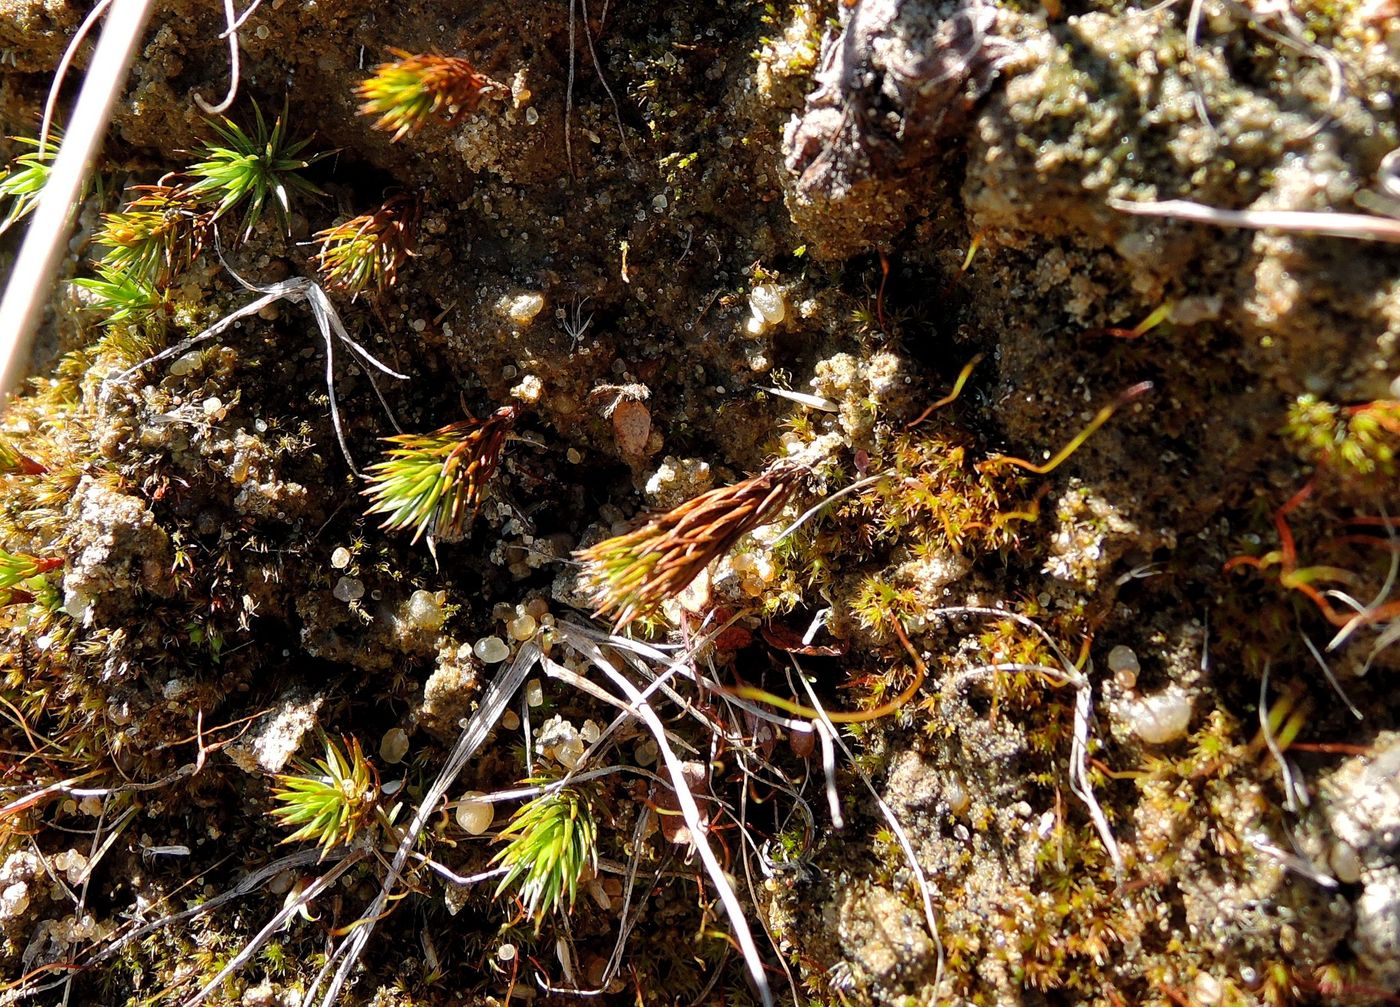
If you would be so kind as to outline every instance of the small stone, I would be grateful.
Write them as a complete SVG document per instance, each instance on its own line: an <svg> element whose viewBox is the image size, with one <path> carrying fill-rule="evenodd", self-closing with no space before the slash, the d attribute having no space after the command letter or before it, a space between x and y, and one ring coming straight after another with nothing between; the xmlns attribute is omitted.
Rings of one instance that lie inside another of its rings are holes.
<svg viewBox="0 0 1400 1007"><path fill-rule="evenodd" d="M22 916L28 907L30 901L29 888L26 882L20 881L8 885L0 894L0 919L7 920L12 920Z"/></svg>
<svg viewBox="0 0 1400 1007"><path fill-rule="evenodd" d="M1329 854L1329 864L1335 877L1344 884L1352 884L1359 880L1363 869L1363 865L1356 849L1346 842L1338 840L1334 843Z"/></svg>
<svg viewBox="0 0 1400 1007"><path fill-rule="evenodd" d="M174 360L169 369L169 374L180 376L190 373L198 366L201 356L201 351L191 351Z"/></svg>
<svg viewBox="0 0 1400 1007"><path fill-rule="evenodd" d="M555 757L558 762L567 769L571 770L576 767L586 747L581 736L576 735L555 749Z"/></svg>
<svg viewBox="0 0 1400 1007"><path fill-rule="evenodd" d="M211 396L203 401L202 406L202 410L206 416L212 416L217 413L223 408L223 404L220 398Z"/></svg>
<svg viewBox="0 0 1400 1007"><path fill-rule="evenodd" d="M533 107L528 107L525 113L525 120L527 125L534 126L539 120L539 112Z"/></svg>
<svg viewBox="0 0 1400 1007"><path fill-rule="evenodd" d="M364 596L365 592L363 582L356 578L350 577L341 577L333 589L333 595L337 600L348 603L357 601Z"/></svg>
<svg viewBox="0 0 1400 1007"><path fill-rule="evenodd" d="M505 305L506 313L510 320L517 325L525 325L530 323L544 307L544 298L542 294L537 292L529 292L512 297L507 300Z"/></svg>
<svg viewBox="0 0 1400 1007"><path fill-rule="evenodd" d="M1144 697L1130 706L1129 717L1131 727L1141 740L1149 744L1165 744L1183 737L1187 731L1192 713L1192 704L1189 696L1179 689L1171 688L1159 694Z"/></svg>
<svg viewBox="0 0 1400 1007"><path fill-rule="evenodd" d="M446 614L441 600L436 593L421 589L414 592L410 597L405 610L406 621L412 626L432 632L439 630L445 621Z"/></svg>
<svg viewBox="0 0 1400 1007"><path fill-rule="evenodd" d="M539 679L531 679L526 683L525 694L527 705L532 708L536 708L543 705L544 700L542 684Z"/></svg>
<svg viewBox="0 0 1400 1007"><path fill-rule="evenodd" d="M786 318L786 305L782 289L777 284L757 284L752 288L749 301L753 317L760 320L768 326L780 324Z"/></svg>
<svg viewBox="0 0 1400 1007"><path fill-rule="evenodd" d="M619 451L626 458L639 458L645 454L651 430L651 413L644 403L629 399L623 399L614 410L611 417L613 428Z"/></svg>
<svg viewBox="0 0 1400 1007"><path fill-rule="evenodd" d="M482 835L489 829L494 819L494 806L490 803L473 799L481 796L479 791L469 791L462 796L457 805L455 812L455 818L460 828L469 835Z"/></svg>
<svg viewBox="0 0 1400 1007"><path fill-rule="evenodd" d="M514 641L524 641L530 639L536 631L537 625L534 617L526 613L510 621L507 625L507 633Z"/></svg>
<svg viewBox="0 0 1400 1007"><path fill-rule="evenodd" d="M1107 659L1109 670L1113 673L1116 683L1123 688L1130 689L1135 686L1140 669L1138 658L1132 649L1123 645L1119 645L1112 648Z"/></svg>
<svg viewBox="0 0 1400 1007"><path fill-rule="evenodd" d="M503 728L508 731L513 731L518 729L521 723L519 715L512 710L507 710L501 716L500 723Z"/></svg>
<svg viewBox="0 0 1400 1007"><path fill-rule="evenodd" d="M473 647L473 652L478 659L489 664L499 663L507 659L510 655L510 649L500 637L492 635L479 639Z"/></svg>
<svg viewBox="0 0 1400 1007"><path fill-rule="evenodd" d="M335 569L343 569L347 568L351 561L351 554L348 549L341 547L337 547L333 552L331 556L331 566Z"/></svg>
<svg viewBox="0 0 1400 1007"><path fill-rule="evenodd" d="M397 764L401 762L409 749L409 742L407 733L401 728L393 728L386 732L381 741L379 748L379 754L382 760L389 764Z"/></svg>

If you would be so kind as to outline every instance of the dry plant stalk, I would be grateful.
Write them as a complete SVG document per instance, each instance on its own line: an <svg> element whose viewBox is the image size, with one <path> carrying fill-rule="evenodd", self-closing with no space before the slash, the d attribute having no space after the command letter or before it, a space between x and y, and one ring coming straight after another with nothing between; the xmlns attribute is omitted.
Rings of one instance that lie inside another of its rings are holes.
<svg viewBox="0 0 1400 1007"><path fill-rule="evenodd" d="M743 536L779 510L794 493L806 468L782 461L739 483L711 490L655 517L633 530L574 553L582 565L580 584L590 597L597 617L612 617L615 633L683 591L711 562L725 554Z"/></svg>

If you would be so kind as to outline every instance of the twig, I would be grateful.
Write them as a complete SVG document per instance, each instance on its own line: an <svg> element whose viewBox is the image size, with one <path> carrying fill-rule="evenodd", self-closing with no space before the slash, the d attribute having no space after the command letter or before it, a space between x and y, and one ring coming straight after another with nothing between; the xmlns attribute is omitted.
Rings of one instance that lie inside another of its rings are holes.
<svg viewBox="0 0 1400 1007"><path fill-rule="evenodd" d="M736 940L743 954L753 983L766 1007L774 1007L774 999L764 971L763 962L739 901L712 847L696 801L686 781L684 768L671 746L664 725L644 696L591 641L581 640L583 654L626 695L655 740L672 782L672 786L694 846L720 899Z"/></svg>
<svg viewBox="0 0 1400 1007"><path fill-rule="evenodd" d="M262 295L220 319L199 333L140 362L128 369L104 380L102 394L106 396L112 384L121 382L149 365L177 356L231 328L240 319L255 314L268 305L281 300L306 304L312 313L324 342L326 358L326 380L332 424L342 453L351 471L357 476L362 475L349 451L340 416L337 396L334 387L334 344L336 339L346 345L369 379L371 386L395 428L400 426L373 376L373 369L400 380L408 380L408 375L395 371L378 360L348 334L333 304L320 286L305 277L295 277L263 287L250 283L224 263L226 269L241 286Z"/></svg>
<svg viewBox="0 0 1400 1007"><path fill-rule="evenodd" d="M151 0L113 0L68 127L10 275L0 307L0 395L11 393L27 369L40 310L50 291L52 278L62 256L66 253L69 223L88 168L103 138L114 105L150 12Z"/></svg>
<svg viewBox="0 0 1400 1007"><path fill-rule="evenodd" d="M57 67L46 100L39 130L37 152L42 154L46 151L49 137L63 83L82 43L91 29L106 12L111 5L112 0L101 0L87 15L69 42Z"/></svg>
<svg viewBox="0 0 1400 1007"><path fill-rule="evenodd" d="M195 102L206 115L220 115L232 105L238 89L240 74L240 53L238 31L263 0L254 0L241 16L236 14L233 0L224 0L224 4L227 27L220 37L227 39L230 47L230 81L224 98L216 105L210 105L196 92L193 96Z"/></svg>

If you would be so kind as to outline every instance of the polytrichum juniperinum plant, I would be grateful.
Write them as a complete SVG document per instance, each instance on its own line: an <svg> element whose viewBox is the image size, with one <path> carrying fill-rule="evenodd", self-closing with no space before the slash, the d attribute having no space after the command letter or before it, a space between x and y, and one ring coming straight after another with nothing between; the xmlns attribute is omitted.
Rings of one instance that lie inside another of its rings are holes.
<svg viewBox="0 0 1400 1007"><path fill-rule="evenodd" d="M413 253L419 210L417 202L408 197L393 197L374 212L357 216L316 233L315 239L320 242L320 250L313 258L322 274L327 287L356 298L362 293L381 294L396 284L399 269Z"/></svg>
<svg viewBox="0 0 1400 1007"><path fill-rule="evenodd" d="M501 452L519 414L515 406L502 407L484 420L463 420L424 434L403 434L385 438L388 447L383 460L369 467L367 474L369 485L363 492L370 500L369 515L385 515L381 528L388 530L414 529L413 543L426 534L435 540L458 540L480 506L485 487L500 464Z"/></svg>
<svg viewBox="0 0 1400 1007"><path fill-rule="evenodd" d="M214 202L213 219L218 219L240 206L248 205L240 235L245 238L251 233L269 199L286 229L293 196L321 196L321 190L302 175L302 171L326 155L301 156L311 140L293 140L286 130L285 113L277 116L270 127L258 106L254 104L254 123L249 131L228 118L210 124L220 141L207 144L198 153L204 158L186 169L192 181L183 188L184 195L201 203Z"/></svg>
<svg viewBox="0 0 1400 1007"><path fill-rule="evenodd" d="M325 757L312 763L300 764L298 773L280 774L276 777L278 788L272 795L277 805L270 813L281 825L297 829L282 842L312 841L321 847L323 857L336 847L350 844L373 824L380 810L380 787L378 775L363 753L357 738L348 738L343 749L328 738L323 738Z"/></svg>
<svg viewBox="0 0 1400 1007"><path fill-rule="evenodd" d="M651 518L633 530L605 540L575 553L582 565L580 584L589 596L598 617L611 617L616 632L657 608L660 604L682 592L710 563L727 553L743 536L777 513L795 492L807 470L803 466L783 460L736 484L711 490Z"/></svg>
<svg viewBox="0 0 1400 1007"><path fill-rule="evenodd" d="M596 870L598 828L591 804L586 794L577 788L567 787L542 794L521 807L499 837L509 842L492 860L509 869L497 888L497 895L517 884L528 916L535 920L537 933L544 917L556 909L574 904L578 886L586 871Z"/></svg>
<svg viewBox="0 0 1400 1007"><path fill-rule="evenodd" d="M102 265L137 282L161 287L168 286L174 277L188 267L203 247L212 214L199 208L188 191L170 184L134 186L135 196L121 212L105 214L94 242L104 250L101 256Z"/></svg>
<svg viewBox="0 0 1400 1007"><path fill-rule="evenodd" d="M414 54L400 49L390 48L395 60L378 65L373 75L358 86L357 94L362 100L359 114L377 116L374 128L393 133L392 142L416 132L435 117L449 125L455 125L476 110L484 96L505 91L502 85L483 75L466 59L436 54Z"/></svg>
<svg viewBox="0 0 1400 1007"><path fill-rule="evenodd" d="M59 139L55 134L46 146L35 139L16 136L10 139L34 149L18 154L4 173L0 175L0 200L10 200L9 208L0 220L0 234L33 212L42 190L48 179L58 147Z"/></svg>
<svg viewBox="0 0 1400 1007"><path fill-rule="evenodd" d="M37 558L32 556L0 549L0 605L17 600L30 600L38 589L45 573L61 566L64 560L58 558Z"/></svg>
<svg viewBox="0 0 1400 1007"><path fill-rule="evenodd" d="M97 277L80 277L72 281L74 286L90 293L89 306L101 315L101 325L114 326L129 322L135 322L167 312L173 308L166 292L139 278L100 263L96 267Z"/></svg>

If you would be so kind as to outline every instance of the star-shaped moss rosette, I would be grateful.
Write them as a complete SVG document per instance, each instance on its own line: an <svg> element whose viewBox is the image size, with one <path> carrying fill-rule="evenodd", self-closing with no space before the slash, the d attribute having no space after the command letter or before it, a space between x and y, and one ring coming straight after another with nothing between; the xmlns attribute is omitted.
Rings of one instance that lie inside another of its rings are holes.
<svg viewBox="0 0 1400 1007"><path fill-rule="evenodd" d="M485 95L506 90L502 85L481 74L466 59L435 54L415 54L392 47L389 51L396 59L376 66L373 75L358 86L357 95L363 100L359 114L377 116L374 128L393 133L392 142L416 132L434 117L454 126L476 110Z"/></svg>
<svg viewBox="0 0 1400 1007"><path fill-rule="evenodd" d="M363 492L371 500L367 515L385 515L381 528L388 530L414 528L414 544L425 534L436 540L458 540L477 511L486 485L499 466L503 447L515 423L518 409L506 405L484 420L458 421L427 434L402 434L384 439L393 446L385 451L385 459L369 467L367 474L370 484Z"/></svg>
<svg viewBox="0 0 1400 1007"><path fill-rule="evenodd" d="M582 565L580 584L589 596L599 618L612 618L615 633L656 609L661 603L681 593L710 563L727 553L742 537L779 511L798 487L807 469L784 461L738 483L709 491L653 517L637 528L574 553Z"/></svg>
<svg viewBox="0 0 1400 1007"><path fill-rule="evenodd" d="M345 752L329 738L323 737L326 758L298 765L298 773L276 775L277 787L272 796L278 805L269 812L283 826L297 829L282 842L313 841L322 848L323 856L337 846L350 844L360 831L370 825L379 806L380 786L377 774L366 758L357 739L345 739Z"/></svg>
<svg viewBox="0 0 1400 1007"><path fill-rule="evenodd" d="M211 219L217 220L240 206L247 206L241 233L243 240L249 236L269 202L287 231L292 197L324 195L323 191L299 173L328 154L322 153L307 157L301 156L310 139L293 140L285 129L285 110L269 127L259 107L254 105L254 124L249 131L227 118L209 124L221 141L206 145L198 152L204 159L188 167L186 174L193 180L182 189L184 196L202 204L215 203Z"/></svg>

